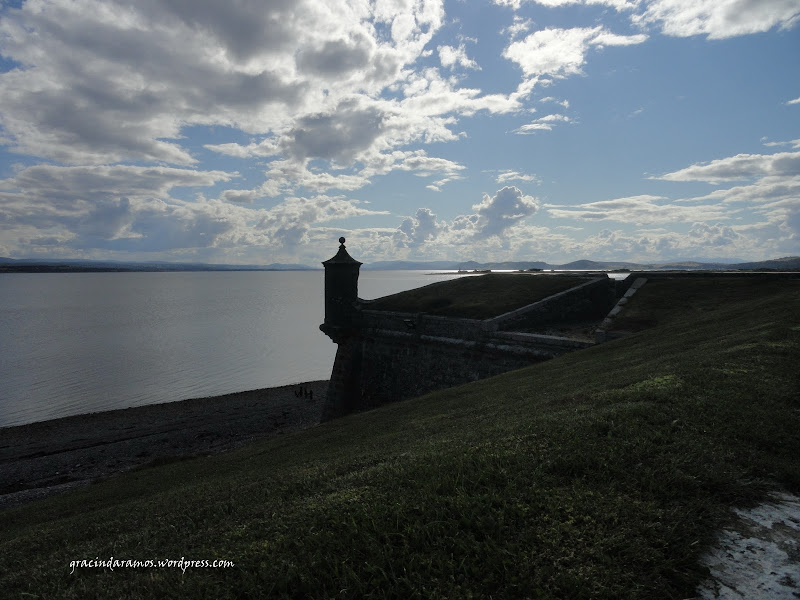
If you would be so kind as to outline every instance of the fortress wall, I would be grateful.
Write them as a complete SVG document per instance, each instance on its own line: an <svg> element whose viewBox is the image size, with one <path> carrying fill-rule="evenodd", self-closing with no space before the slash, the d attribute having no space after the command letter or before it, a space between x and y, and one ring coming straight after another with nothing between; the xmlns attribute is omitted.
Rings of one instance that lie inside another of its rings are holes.
<svg viewBox="0 0 800 600"><path fill-rule="evenodd" d="M361 327L365 329L377 329L402 332L406 333L413 332L419 335L426 335L474 339L481 335L483 321L472 319L445 317L420 313L411 313L387 311L379 311L366 309L361 311Z"/></svg>
<svg viewBox="0 0 800 600"><path fill-rule="evenodd" d="M324 417L325 421L355 410L365 410L393 402L419 396L432 391L463 384L517 369L552 358L551 354L511 344L440 337L388 330L369 330L339 346L328 395L329 409Z"/></svg>
<svg viewBox="0 0 800 600"><path fill-rule="evenodd" d="M339 346L329 386L327 404L323 420L327 420L356 411L369 409L392 402L419 396L429 392L467 383L538 363L593 344L560 337L510 332L485 332L481 321L394 312L364 311L358 327L352 329L348 335L339 339ZM410 320L414 327L409 327L405 320Z"/></svg>
<svg viewBox="0 0 800 600"><path fill-rule="evenodd" d="M481 320L437 316L423 313L381 311L370 308L371 302L357 298L357 282L360 263L349 256L344 245L345 239L339 238L340 246L336 256L322 263L325 267L325 321L319 328L338 345L322 420L328 420L354 412L493 376L556 357L589 345L576 340L523 333L518 329L540 323L569 318L587 319L599 312L602 319L617 299L613 281L604 276L584 283L576 279L574 288L493 319Z"/></svg>

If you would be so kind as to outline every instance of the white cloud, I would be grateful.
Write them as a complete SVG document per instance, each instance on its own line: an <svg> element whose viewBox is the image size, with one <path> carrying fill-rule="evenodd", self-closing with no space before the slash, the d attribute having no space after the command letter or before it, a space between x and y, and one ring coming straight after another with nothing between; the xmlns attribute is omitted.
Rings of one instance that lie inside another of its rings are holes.
<svg viewBox="0 0 800 600"><path fill-rule="evenodd" d="M497 191L494 196L484 195L481 203L472 206L478 218L474 223L475 234L483 238L501 234L505 230L537 212L539 208L539 203L535 198L525 195L516 186L507 186Z"/></svg>
<svg viewBox="0 0 800 600"><path fill-rule="evenodd" d="M791 141L771 142L765 142L764 146L768 147L791 146L795 149L800 149L800 139L796 139Z"/></svg>
<svg viewBox="0 0 800 600"><path fill-rule="evenodd" d="M543 98L539 101L544 102L551 102L562 105L565 109L569 109L569 101L565 99L563 100L559 100L553 97L548 96L548 97Z"/></svg>
<svg viewBox="0 0 800 600"><path fill-rule="evenodd" d="M787 201L800 201L800 175L793 176L774 176L760 178L751 184L716 190L709 194L692 199L692 201L710 201L729 204L745 204L751 207L759 207Z"/></svg>
<svg viewBox="0 0 800 600"><path fill-rule="evenodd" d="M789 176L800 175L800 151L791 153L778 153L770 155L748 154L741 154L731 157L715 160L705 164L698 164L655 178L671 181L702 181L712 183L724 181L733 181L766 176Z"/></svg>
<svg viewBox="0 0 800 600"><path fill-rule="evenodd" d="M583 5L599 5L611 7L619 11L626 10L631 10L639 5L640 0L493 0L496 5L501 6L507 6L516 10L520 8L523 3L535 3L549 8L576 4Z"/></svg>
<svg viewBox="0 0 800 600"><path fill-rule="evenodd" d="M403 235L397 236L399 243L404 246L411 247L419 245L438 236L440 232L447 230L446 224L437 221L436 216L429 208L419 208L414 217L406 217L398 228L398 232Z"/></svg>
<svg viewBox="0 0 800 600"><path fill-rule="evenodd" d="M541 180L536 174L525 174L510 170L506 170L497 175L496 180L497 183L502 184L512 181L519 181L539 183Z"/></svg>
<svg viewBox="0 0 800 600"><path fill-rule="evenodd" d="M466 53L465 44L460 44L457 48L452 46L444 45L437 48L440 60L443 67L451 69L456 66L460 66L466 69L480 70L480 67L475 60L469 58Z"/></svg>
<svg viewBox="0 0 800 600"><path fill-rule="evenodd" d="M548 76L559 78L581 74L588 50L592 45L601 48L605 45L629 45L643 43L648 37L643 34L623 36L612 33L601 26L596 27L564 29L549 28L537 31L527 36L522 40L512 42L503 52L504 57L517 63L527 77Z"/></svg>
<svg viewBox="0 0 800 600"><path fill-rule="evenodd" d="M628 260L642 262L660 262L690 258L697 258L721 256L743 256L763 258L774 256L778 245L774 241L766 243L760 235L744 231L744 228L717 223L693 223L686 233L661 230L641 230L635 233L631 233L621 230L604 229L575 244L572 251L578 256L590 256L598 260Z"/></svg>
<svg viewBox="0 0 800 600"><path fill-rule="evenodd" d="M387 214L383 211L374 211L358 207L358 202L339 196L334 197L321 195L312 198L300 197L289 197L275 207L265 212L255 226L255 230L262 231L271 240L284 246L292 247L309 241L308 235L313 225L339 219L374 214Z"/></svg>
<svg viewBox="0 0 800 600"><path fill-rule="evenodd" d="M527 36L522 40L511 43L504 51L503 55L519 65L526 76L549 75L562 77L573 74L579 74L585 61L585 53L588 47L588 40L597 35L601 28L547 29L537 31Z"/></svg>
<svg viewBox="0 0 800 600"><path fill-rule="evenodd" d="M788 105L800 104L800 97L797 98L786 102L787 106Z"/></svg>
<svg viewBox="0 0 800 600"><path fill-rule="evenodd" d="M204 187L235 178L239 174L220 171L204 171L158 166L147 167L126 165L105 165L70 167L42 164L25 168L16 173L14 177L0 181L0 190L6 190L17 195L55 204L63 202L88 201L115 196L144 197L166 197L174 187Z"/></svg>
<svg viewBox="0 0 800 600"><path fill-rule="evenodd" d="M524 3L530 2L551 8L570 5L598 5L607 6L618 11L636 11L631 16L632 23L640 26L659 25L664 34L680 37L705 35L710 39L720 39L768 31L775 26L785 30L794 27L800 19L800 8L795 0L512 0L493 0L496 5L510 7L517 11ZM638 42L619 39L615 43L629 44ZM607 45L614 45L615 41L609 41Z"/></svg>
<svg viewBox="0 0 800 600"><path fill-rule="evenodd" d="M268 138L258 143L252 142L246 146L237 143L209 144L204 145L205 148L218 153L239 158L262 157L267 157L276 155L280 153L280 148L274 138Z"/></svg>
<svg viewBox="0 0 800 600"><path fill-rule="evenodd" d="M694 223L689 232L689 237L703 248L724 246L735 243L743 236L732 227L719 223L712 224L702 223Z"/></svg>
<svg viewBox="0 0 800 600"><path fill-rule="evenodd" d="M533 25L533 21L529 19L524 19L518 15L514 15L513 24L501 30L501 34L509 35L509 39L514 40L520 35L529 31Z"/></svg>
<svg viewBox="0 0 800 600"><path fill-rule="evenodd" d="M535 198L525 195L516 187L508 186L497 191L493 197L485 193L481 202L473 206L474 214L456 216L451 222L438 221L435 214L428 208L420 208L414 216L405 218L394 234L394 242L400 248L414 248L429 253L440 252L440 256L460 252L460 248L470 247L474 249L480 244L481 252L494 245L502 238L501 244L505 244L506 236L528 217L535 214L539 208L539 203Z"/></svg>
<svg viewBox="0 0 800 600"><path fill-rule="evenodd" d="M664 34L679 37L687 37L697 35L705 35L710 39L722 39L742 35L765 32L777 26L783 29L789 29L795 26L800 18L800 5L794 0L654 0L646 5L644 12L633 17L634 22L642 25L659 24Z"/></svg>
<svg viewBox="0 0 800 600"><path fill-rule="evenodd" d="M548 213L553 218L565 218L596 222L607 220L634 224L638 226L646 225L728 219L732 211L716 205L687 206L680 204L665 202L666 198L660 196L640 195L635 196L582 204L566 207L554 205L547 205Z"/></svg>
<svg viewBox="0 0 800 600"><path fill-rule="evenodd" d="M181 201L169 196L175 187L204 187L228 180L237 175L218 171L198 171L165 167L107 166L67 167L39 165L23 169L12 178L0 181L0 219L4 224L5 234L23 238L32 246L51 246L55 242L75 252L95 250L144 253L207 248L223 248L271 245L278 248L307 241L307 234L316 224L338 219L388 213L361 207L358 202L340 196L290 197L269 210L247 208L230 202L251 202L248 191L223 193L221 200Z"/></svg>
<svg viewBox="0 0 800 600"><path fill-rule="evenodd" d="M349 1L275 0L267 11L257 0L244 0L228 6L210 3L93 1L52 0L25 3L21 10L9 9L0 24L4 55L23 66L0 75L0 120L6 143L18 152L71 164L105 163L130 160L159 161L182 165L195 164L196 159L181 143L181 129L190 125L223 125L266 136L266 141L244 147L234 144L209 144L210 149L235 156L274 156L280 147L302 152L318 151L324 157L347 161L370 141L356 130L358 122L334 122L352 134L353 148L335 141L324 120L340 113L359 118L380 117L382 113L368 102L355 103L348 113L347 104L356 94L372 98L385 87L405 79L404 66L414 62L443 22L443 7L439 0L410 3L379 2L374 5ZM393 38L387 41L377 33L380 26L391 27ZM324 135L318 144L304 137L306 131Z"/></svg>
<svg viewBox="0 0 800 600"><path fill-rule="evenodd" d="M606 46L624 46L637 45L645 42L648 38L648 36L644 34L638 34L626 36L612 33L608 31L603 31L592 39L591 43L599 48Z"/></svg>
<svg viewBox="0 0 800 600"><path fill-rule="evenodd" d="M565 115L559 114L550 114L537 119L531 123L523 125L513 132L520 134L529 134L534 133L537 131L547 131L552 130L555 124L561 122L569 122L570 118Z"/></svg>

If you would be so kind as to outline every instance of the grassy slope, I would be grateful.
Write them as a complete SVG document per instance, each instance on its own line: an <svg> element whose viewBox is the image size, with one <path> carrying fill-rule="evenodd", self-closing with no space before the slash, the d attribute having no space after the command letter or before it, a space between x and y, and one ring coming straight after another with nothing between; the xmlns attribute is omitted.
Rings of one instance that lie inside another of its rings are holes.
<svg viewBox="0 0 800 600"><path fill-rule="evenodd" d="M415 313L422 312L436 315L478 319L485 319L503 314L579 285L590 279L584 277L511 274L491 274L463 277L433 284L381 298L369 304L367 308L374 309Z"/></svg>
<svg viewBox="0 0 800 600"><path fill-rule="evenodd" d="M0 587L10 597L109 598L113 597L258 598L267 596L440 598L444 597L687 598L703 574L696 560L730 512L728 506L754 504L776 485L800 493L800 388L797 367L800 345L800 281L750 283L681 281L698 302L684 308L672 282L651 282L635 296L636 307L658 326L644 333L512 373L358 415L223 456L193 460L135 472L79 492L0 513ZM237 567L225 570L131 569L83 569L70 576L69 560L111 556L134 559L161 558L230 559Z"/></svg>

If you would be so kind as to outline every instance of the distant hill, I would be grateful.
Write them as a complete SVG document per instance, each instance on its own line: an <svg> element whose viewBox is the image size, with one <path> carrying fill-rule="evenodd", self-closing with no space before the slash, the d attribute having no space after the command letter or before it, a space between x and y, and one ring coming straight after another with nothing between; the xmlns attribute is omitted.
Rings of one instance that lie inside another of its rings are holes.
<svg viewBox="0 0 800 600"><path fill-rule="evenodd" d="M625 269L641 269L642 265L636 263L624 262L599 262L588 260L579 260L564 264L552 268L563 270L602 270Z"/></svg>
<svg viewBox="0 0 800 600"><path fill-rule="evenodd" d="M740 269L764 269L787 270L795 270L800 269L800 257L793 256L795 257L785 257L777 259L755 262L749 262L736 264L730 266Z"/></svg>
<svg viewBox="0 0 800 600"><path fill-rule="evenodd" d="M548 263L539 261L509 261L503 262L477 263L470 261L465 263L459 263L458 269L462 270L481 269L504 270L518 270L541 269L548 269L552 268Z"/></svg>
<svg viewBox="0 0 800 600"><path fill-rule="evenodd" d="M158 261L148 262L103 261L75 259L15 259L0 257L0 272L155 272L186 271L277 271L300 270L318 270L318 268L300 264L293 264L275 263L268 265L240 265L162 262Z"/></svg>
<svg viewBox="0 0 800 600"><path fill-rule="evenodd" d="M800 257L785 257L778 259L754 262L731 262L731 259L714 259L712 263L687 259L662 263L639 263L620 261L594 261L585 259L557 265L541 261L478 262L474 261L453 262L449 261L382 261L364 264L363 268L369 270L526 270L534 269L549 270L578 270L593 271L630 270L758 270L762 269L779 270L800 270Z"/></svg>
<svg viewBox="0 0 800 600"><path fill-rule="evenodd" d="M379 261L362 265L364 270L532 270L576 270L595 271L628 270L800 270L800 257L794 256L762 261L729 263L727 259L718 259L714 262L685 260L662 263L638 263L618 261L606 261L578 260L564 264L556 265L541 261L513 261L480 263L475 261ZM292 263L274 263L267 265L242 265L164 262L160 261L140 262L109 261L74 259L15 259L0 257L0 272L117 272L140 271L150 272L169 271L280 271L321 270L321 267Z"/></svg>
<svg viewBox="0 0 800 600"><path fill-rule="evenodd" d="M362 269L369 270L456 270L458 263L454 261L377 261L372 263L365 263Z"/></svg>
<svg viewBox="0 0 800 600"><path fill-rule="evenodd" d="M263 267L253 267L254 269L263 270L321 270L321 267L314 267L303 264L297 264L293 263L289 264L281 263L273 263ZM230 267L235 269L235 266Z"/></svg>

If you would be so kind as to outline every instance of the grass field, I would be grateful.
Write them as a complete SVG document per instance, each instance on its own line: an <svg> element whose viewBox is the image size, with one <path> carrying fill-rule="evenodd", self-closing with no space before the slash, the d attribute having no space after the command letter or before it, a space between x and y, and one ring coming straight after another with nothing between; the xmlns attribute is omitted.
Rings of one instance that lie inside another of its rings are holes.
<svg viewBox="0 0 800 600"><path fill-rule="evenodd" d="M800 280L692 280L651 281L633 297L630 314L640 333L526 369L338 420L291 436L249 446L237 452L144 469L68 494L0 513L0 591L8 598L254 598L277 597L348 598L689 598L705 574L697 559L731 516L730 507L755 505L776 487L800 493ZM71 574L70 561L112 557L122 559L178 558L234 561L228 569L82 568Z"/></svg>
<svg viewBox="0 0 800 600"><path fill-rule="evenodd" d="M558 275L539 275L490 273L485 275L464 277L436 283L384 297L370 303L365 308L413 313L422 312L435 315L476 319L485 319L503 314L522 307L584 283L591 279L583 277Z"/></svg>

